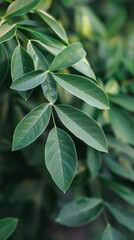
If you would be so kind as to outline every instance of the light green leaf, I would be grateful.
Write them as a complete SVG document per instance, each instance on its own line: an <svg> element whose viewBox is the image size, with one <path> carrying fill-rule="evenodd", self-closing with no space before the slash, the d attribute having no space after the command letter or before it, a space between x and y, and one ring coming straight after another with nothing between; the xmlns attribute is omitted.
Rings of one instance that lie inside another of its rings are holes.
<svg viewBox="0 0 134 240"><path fill-rule="evenodd" d="M83 58L83 59L73 65L72 67L83 74L92 79L96 81L96 78L94 73L91 67L86 58Z"/></svg>
<svg viewBox="0 0 134 240"><path fill-rule="evenodd" d="M9 66L9 62L7 52L5 47L3 46L5 45L0 44L0 85L2 84L5 79L6 78Z"/></svg>
<svg viewBox="0 0 134 240"><path fill-rule="evenodd" d="M5 25L0 26L0 43L5 42L9 40L14 36L16 31L15 24L11 25L7 23L3 24Z"/></svg>
<svg viewBox="0 0 134 240"><path fill-rule="evenodd" d="M132 166L128 161L127 163L123 165L124 164L119 164L119 163L116 159L116 161L111 158L107 157L105 157L105 161L104 162L105 164L111 171L120 176L130 180L134 182L134 171Z"/></svg>
<svg viewBox="0 0 134 240"><path fill-rule="evenodd" d="M61 85L63 88L79 98L91 105L100 109L107 109L108 107L108 99L104 91L96 84L89 79L81 76L70 74L53 74L53 76L57 83Z"/></svg>
<svg viewBox="0 0 134 240"><path fill-rule="evenodd" d="M18 220L14 218L3 218L5 219L1 219L0 222L0 240L6 240L11 236L15 229L17 225Z"/></svg>
<svg viewBox="0 0 134 240"><path fill-rule="evenodd" d="M5 17L9 18L10 17L14 17L22 15L26 13L31 10L38 4L39 0L15 0L14 2L10 4L6 12Z"/></svg>
<svg viewBox="0 0 134 240"><path fill-rule="evenodd" d="M105 205L110 212L117 221L125 227L129 229L130 231L134 232L134 225L133 227L134 219L134 215L131 213L127 211L123 208L124 209L120 210L116 208L112 205L108 203L105 203Z"/></svg>
<svg viewBox="0 0 134 240"><path fill-rule="evenodd" d="M42 53L34 46L30 40L29 39L27 47L27 51L32 58L34 62L35 70L37 70L41 69L46 71L49 67L49 65L46 59Z"/></svg>
<svg viewBox="0 0 134 240"><path fill-rule="evenodd" d="M76 136L83 141L88 145L94 148L99 151L106 152L107 152L107 144L104 133L101 127L90 117L83 112L73 107L66 105L58 105L54 107L62 123Z"/></svg>
<svg viewBox="0 0 134 240"><path fill-rule="evenodd" d="M11 65L11 74L13 82L18 78L25 74L29 72L34 71L34 65L33 61L31 57L26 51L23 47L19 46L17 46L14 51L13 56L12 54ZM27 91L29 92L19 92L20 95L26 100L27 100L31 93L31 91Z"/></svg>
<svg viewBox="0 0 134 240"><path fill-rule="evenodd" d="M53 76L48 73L46 76L46 79L41 85L43 92L43 93L45 97L49 102L54 103L56 102L58 96L57 94L56 83L53 78Z"/></svg>
<svg viewBox="0 0 134 240"><path fill-rule="evenodd" d="M132 205L134 204L134 192L129 188L125 186L110 180L105 177L102 178L101 176L101 180L102 179L104 184L116 194L125 201Z"/></svg>
<svg viewBox="0 0 134 240"><path fill-rule="evenodd" d="M66 226L71 227L76 227L81 226L93 221L99 217L103 210L102 204L102 200L100 199L94 198L80 197L69 203L64 206L61 210L56 220L59 223Z"/></svg>
<svg viewBox="0 0 134 240"><path fill-rule="evenodd" d="M15 80L12 84L10 88L18 91L24 91L32 89L36 87L44 82L46 77L46 73L45 73L41 70L37 70L32 72L27 73L20 77Z"/></svg>
<svg viewBox="0 0 134 240"><path fill-rule="evenodd" d="M45 149L45 160L46 166L57 186L65 193L69 187L76 173L77 163L77 156L75 146L71 138L66 132L61 129L54 127L51 131L48 136L48 137Z"/></svg>
<svg viewBox="0 0 134 240"><path fill-rule="evenodd" d="M21 149L30 144L38 138L46 128L49 122L51 114L51 109L49 104L43 104L41 105L40 105L34 109L23 118L17 126L14 133L13 140L13 144L12 148L13 150L17 150Z"/></svg>
<svg viewBox="0 0 134 240"><path fill-rule="evenodd" d="M44 11L42 10L38 10L37 12L38 14L49 26L61 39L67 43L68 43L68 40L66 34L64 30L57 22L53 17Z"/></svg>
<svg viewBox="0 0 134 240"><path fill-rule="evenodd" d="M118 108L112 106L110 109L109 114L109 116L114 133L124 142L127 143L134 145L134 123L132 119L129 114L128 114L124 111ZM126 126L128 127L123 127Z"/></svg>
<svg viewBox="0 0 134 240"><path fill-rule="evenodd" d="M61 51L54 59L49 68L50 71L53 71L69 67L78 62L87 55L86 54L86 53L84 49L83 48L81 43L78 42L76 43L71 44Z"/></svg>
<svg viewBox="0 0 134 240"><path fill-rule="evenodd" d="M126 240L126 238L118 231L114 228L110 226L112 225L108 224L107 225L107 226L104 231L102 236L102 240Z"/></svg>
<svg viewBox="0 0 134 240"><path fill-rule="evenodd" d="M111 101L112 102L126 109L126 110L134 112L134 97L124 94L120 94L116 95L113 96L111 94L109 97Z"/></svg>

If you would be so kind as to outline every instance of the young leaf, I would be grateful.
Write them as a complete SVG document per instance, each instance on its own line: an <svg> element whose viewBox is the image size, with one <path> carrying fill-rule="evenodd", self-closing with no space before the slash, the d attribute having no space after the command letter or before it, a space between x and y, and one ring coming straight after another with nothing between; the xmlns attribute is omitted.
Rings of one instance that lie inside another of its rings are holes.
<svg viewBox="0 0 134 240"><path fill-rule="evenodd" d="M126 238L118 231L114 228L110 226L112 225L108 224L107 225L107 226L104 231L102 236L102 240L126 240Z"/></svg>
<svg viewBox="0 0 134 240"><path fill-rule="evenodd" d="M5 79L6 78L9 66L9 62L7 53L6 49L3 44L0 44L0 86Z"/></svg>
<svg viewBox="0 0 134 240"><path fill-rule="evenodd" d="M14 36L16 31L15 24L11 25L7 23L6 23L1 26L0 27L0 43L5 42L9 40Z"/></svg>
<svg viewBox="0 0 134 240"><path fill-rule="evenodd" d="M103 131L101 127L90 117L83 112L73 107L66 105L58 105L54 107L62 123L76 136L83 141L88 145L94 148L99 151L106 152L107 152L107 144L105 136Z"/></svg>
<svg viewBox="0 0 134 240"><path fill-rule="evenodd" d="M5 219L1 219L0 222L0 240L7 240L12 234L16 228L18 220L14 218L3 218Z"/></svg>
<svg viewBox="0 0 134 240"><path fill-rule="evenodd" d="M41 69L45 71L49 68L49 65L46 59L42 53L34 46L30 40L29 39L27 47L27 51L30 55L32 58L34 62L35 70L37 70Z"/></svg>
<svg viewBox="0 0 134 240"><path fill-rule="evenodd" d="M134 173L133 168L129 162L126 162L128 163L124 166L120 164L119 163L119 162L114 160L111 158L105 157L105 162L104 162L107 167L113 172L118 175L130 180L134 182Z"/></svg>
<svg viewBox="0 0 134 240"><path fill-rule="evenodd" d="M56 220L59 223L66 226L71 227L75 227L82 226L89 223L93 221L99 217L103 210L102 204L102 200L101 199L82 197L79 198L65 205L61 210Z"/></svg>
<svg viewBox="0 0 134 240"><path fill-rule="evenodd" d="M83 48L81 43L78 42L76 43L71 44L64 49L60 52L59 53L54 59L49 68L50 71L53 71L69 67L76 63L77 62L78 62L87 55L86 54L86 53L84 49Z"/></svg>
<svg viewBox="0 0 134 240"><path fill-rule="evenodd" d="M123 208L123 210L122 211L116 208L112 205L108 203L105 202L105 205L110 212L117 221L125 227L131 231L134 232L134 226L133 228L134 219L134 215L131 213L130 213Z"/></svg>
<svg viewBox="0 0 134 240"><path fill-rule="evenodd" d="M69 187L75 175L77 166L77 156L75 146L71 138L66 132L61 129L54 127L51 131L48 136L48 137L45 149L45 160L46 166L57 186L65 193Z"/></svg>
<svg viewBox="0 0 134 240"><path fill-rule="evenodd" d="M81 76L70 74L53 74L53 76L57 83L61 85L63 88L79 98L91 105L100 109L107 109L108 107L108 99L104 91L96 84L89 79Z"/></svg>
<svg viewBox="0 0 134 240"><path fill-rule="evenodd" d="M32 89L41 84L45 81L46 76L46 72L45 74L42 70L38 70L31 72L27 73L20 77L15 80L12 84L10 88L18 91L24 91Z"/></svg>
<svg viewBox="0 0 134 240"><path fill-rule="evenodd" d="M49 102L54 103L56 102L58 96L57 95L56 83L53 78L53 76L48 73L46 76L46 80L41 84L42 89L45 97Z"/></svg>
<svg viewBox="0 0 134 240"><path fill-rule="evenodd" d="M6 12L5 17L8 18L19 16L24 14L31 10L38 4L39 0L16 0L10 4Z"/></svg>
<svg viewBox="0 0 134 240"><path fill-rule="evenodd" d="M123 142L128 143L134 145L134 124L133 120L130 116L129 114L128 114L124 111L118 108L112 106L110 109L109 114L109 116L113 130L115 133ZM126 128L123 126L127 126Z"/></svg>
<svg viewBox="0 0 134 240"><path fill-rule="evenodd" d="M12 148L13 150L17 150L21 149L30 144L38 138L46 128L49 122L51 114L51 109L49 104L43 104L41 105L40 105L34 109L23 118L17 126L14 133L13 140L13 144Z"/></svg>
<svg viewBox="0 0 134 240"><path fill-rule="evenodd" d="M44 11L42 10L38 10L37 12L38 14L49 26L64 42L65 40L65 43L68 43L68 40L66 34L64 30L57 22L53 17Z"/></svg>

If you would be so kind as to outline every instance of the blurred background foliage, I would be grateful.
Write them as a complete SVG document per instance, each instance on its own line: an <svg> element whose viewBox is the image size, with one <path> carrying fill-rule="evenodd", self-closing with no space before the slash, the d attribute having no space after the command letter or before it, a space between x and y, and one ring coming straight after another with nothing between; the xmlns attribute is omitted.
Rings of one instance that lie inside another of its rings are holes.
<svg viewBox="0 0 134 240"><path fill-rule="evenodd" d="M35 106L42 101L43 95L38 87L31 96L27 103L16 93L10 90L11 77L8 71L8 64L5 50L0 48L0 59L3 59L0 63L0 77L3 73L2 79L6 78L3 84L0 81L0 217L10 216L19 218L19 223L16 231L10 239L15 240L41 240L45 239L50 240L82 240L99 240L105 226L105 219L103 215L97 220L86 226L78 228L70 228L64 227L54 221L62 206L72 200L79 196L97 197L101 196L104 200L117 205L128 210L132 213L134 209L134 194L133 190L134 176L133 166L134 162L134 97L134 23L133 18L134 0L55 0L40 0L40 8L47 11L55 17L64 27L67 33L70 43L76 41L81 41L87 52L87 57L96 75L97 79L108 94L110 103L110 110L106 110L102 111L91 107L71 95L61 88L59 90L59 100L63 103L68 103L80 108L93 117L103 128L107 136L109 147L109 155L100 153L88 147L73 136L78 151L79 165L78 172L68 192L64 195L54 184L45 167L44 160L44 142L46 139L47 131L34 143L22 150L15 152L11 152L11 147L13 132L17 124L22 118L27 113ZM114 227L119 229L124 234L128 240L133 240L134 237L130 231L120 225L108 211L107 216ZM4 44L7 52L12 53L17 43L13 39ZM0 1L0 17L4 13L6 4ZM5 73L1 69L1 65L4 65ZM72 69L66 71L76 72Z"/></svg>

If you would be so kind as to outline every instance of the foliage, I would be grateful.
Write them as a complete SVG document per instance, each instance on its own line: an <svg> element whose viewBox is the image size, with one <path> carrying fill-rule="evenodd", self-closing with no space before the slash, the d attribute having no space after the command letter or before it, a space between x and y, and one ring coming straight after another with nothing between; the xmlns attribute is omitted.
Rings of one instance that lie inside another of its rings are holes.
<svg viewBox="0 0 134 240"><path fill-rule="evenodd" d="M0 134L0 184L2 188L0 202L0 217L5 219L0 220L0 240L7 239L13 232L17 224L16 217L20 221L12 239L70 239L84 239L84 229L77 238L55 233L55 226L60 229L60 224L69 227L78 227L88 224L88 232L93 240L100 239L100 233L103 239L132 239L134 215L133 214L134 194L133 190L134 174L133 166L134 162L134 122L133 118L134 68L132 58L132 43L134 38L131 5L131 1L124 1L119 5L119 0L111 1L105 0L102 4L96 0L91 2L78 0L70 1L50 1L34 0L26 1L16 0L14 1L0 1L0 83L1 87ZM97 221L101 221L99 229ZM90 226L92 221L94 232ZM93 67L95 75L90 65L89 61ZM10 215L14 218L6 218ZM107 10L103 9L103 4ZM49 231L50 227L54 231Z"/></svg>

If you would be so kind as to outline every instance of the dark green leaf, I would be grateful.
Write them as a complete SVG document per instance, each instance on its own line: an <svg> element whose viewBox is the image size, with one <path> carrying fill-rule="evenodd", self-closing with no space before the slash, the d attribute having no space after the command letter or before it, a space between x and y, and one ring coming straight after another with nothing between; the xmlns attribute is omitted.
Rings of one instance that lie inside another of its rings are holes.
<svg viewBox="0 0 134 240"><path fill-rule="evenodd" d="M58 96L57 95L56 83L53 78L53 76L48 73L46 76L46 80L41 84L42 89L45 97L49 102L54 103L56 102Z"/></svg>
<svg viewBox="0 0 134 240"><path fill-rule="evenodd" d="M108 108L108 99L104 91L96 84L89 79L81 76L70 74L53 74L53 76L57 83L61 85L63 88L79 98L91 105L100 109L104 109Z"/></svg>
<svg viewBox="0 0 134 240"><path fill-rule="evenodd" d="M81 43L78 42L76 43L71 44L61 51L54 59L49 68L50 71L53 71L69 67L78 62L83 58L85 57L86 53L84 49L83 48Z"/></svg>
<svg viewBox="0 0 134 240"><path fill-rule="evenodd" d="M109 97L111 101L112 102L126 109L126 110L134 112L134 103L133 105L134 101L134 97L124 94L119 94L117 95L113 95L115 96L110 95Z"/></svg>
<svg viewBox="0 0 134 240"><path fill-rule="evenodd" d="M3 218L5 219L1 219L0 222L0 240L6 240L11 236L15 229L17 225L18 220L14 218Z"/></svg>
<svg viewBox="0 0 134 240"><path fill-rule="evenodd" d="M108 224L107 225L107 226L104 231L102 236L102 240L126 240L126 238L118 231L114 228L110 226L112 225Z"/></svg>
<svg viewBox="0 0 134 240"><path fill-rule="evenodd" d="M11 88L12 89L19 91L24 91L32 89L41 84L45 81L46 76L46 72L45 74L42 70L38 70L31 72L27 73L22 76L18 78L12 83Z"/></svg>
<svg viewBox="0 0 134 240"><path fill-rule="evenodd" d="M0 43L5 42L9 40L14 36L16 31L15 24L11 25L7 23L3 24L5 25L0 26Z"/></svg>
<svg viewBox="0 0 134 240"><path fill-rule="evenodd" d="M98 176L102 161L101 161L99 153L93 149L89 148L88 147L87 158L87 164L90 174L90 180L93 180Z"/></svg>
<svg viewBox="0 0 134 240"><path fill-rule="evenodd" d="M83 141L88 145L94 148L99 151L106 152L107 152L107 144L104 133L101 127L91 118L83 112L73 107L66 105L58 105L54 107L62 123L76 136Z"/></svg>
<svg viewBox="0 0 134 240"><path fill-rule="evenodd" d="M54 127L51 131L48 136L48 137L45 149L45 161L47 168L58 187L65 193L69 187L76 173L77 163L77 156L75 146L71 138L66 132L61 129Z"/></svg>
<svg viewBox="0 0 134 240"><path fill-rule="evenodd" d="M9 64L9 62L7 52L5 48L1 43L0 46L0 86L5 79L7 75Z"/></svg>
<svg viewBox="0 0 134 240"><path fill-rule="evenodd" d="M99 217L103 210L102 204L102 200L100 199L93 198L81 197L65 205L61 210L56 220L58 222L66 226L73 227L81 226L93 221Z"/></svg>
<svg viewBox="0 0 134 240"><path fill-rule="evenodd" d="M10 17L14 17L22 15L26 13L31 10L38 4L39 0L15 0L14 2L10 4L6 12L6 15L5 16L9 18Z"/></svg>
<svg viewBox="0 0 134 240"><path fill-rule="evenodd" d="M12 148L13 150L17 150L21 149L30 144L38 138L46 128L49 122L51 114L51 109L49 104L44 104L40 105L34 109L22 119L20 123L17 126L14 133L13 140L13 144Z"/></svg>

